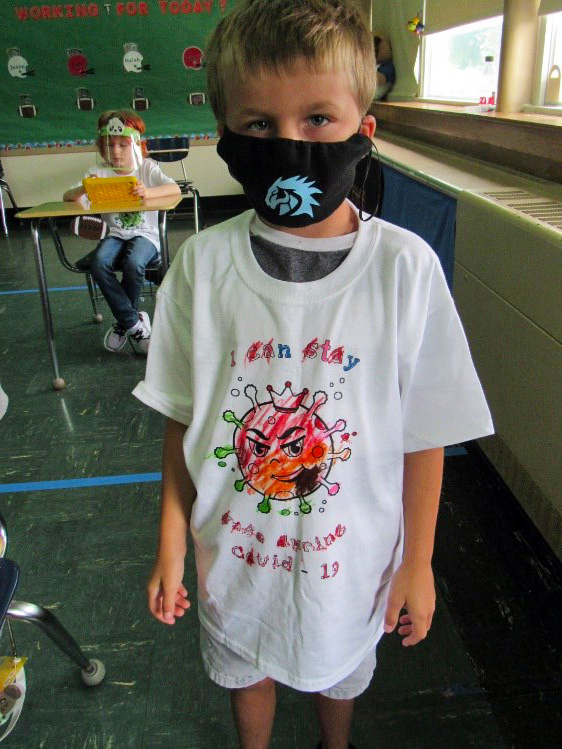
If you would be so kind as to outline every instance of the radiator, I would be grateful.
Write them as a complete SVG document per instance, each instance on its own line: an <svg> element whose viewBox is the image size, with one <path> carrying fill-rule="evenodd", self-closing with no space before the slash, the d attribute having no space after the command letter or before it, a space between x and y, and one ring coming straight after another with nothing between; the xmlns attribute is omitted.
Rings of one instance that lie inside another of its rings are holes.
<svg viewBox="0 0 562 749"><path fill-rule="evenodd" d="M454 296L494 419L496 436L480 440L481 447L555 552L562 557L562 201L547 195L540 195L516 189L488 192L463 192L458 196L455 253Z"/></svg>

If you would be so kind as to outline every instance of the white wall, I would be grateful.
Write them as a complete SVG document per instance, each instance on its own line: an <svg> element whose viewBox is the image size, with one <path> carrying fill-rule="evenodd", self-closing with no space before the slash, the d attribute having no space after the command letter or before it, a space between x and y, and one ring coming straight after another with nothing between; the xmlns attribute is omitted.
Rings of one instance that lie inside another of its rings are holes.
<svg viewBox="0 0 562 749"><path fill-rule="evenodd" d="M423 3L419 0L379 0L372 4L372 23L373 31L389 38L392 47L393 59L396 70L396 82L389 96L389 100L410 99L416 95L417 89L417 81L414 74L415 62L419 45L419 38L413 33L407 30L407 22L418 14Z"/></svg>
<svg viewBox="0 0 562 749"><path fill-rule="evenodd" d="M90 166L95 165L95 153L93 152L51 153L40 155L2 156L2 163L7 181L19 206L27 207L46 202L61 200L63 194L68 187L80 181ZM226 165L216 153L216 145L193 145L185 162L188 178L192 179L202 196L213 196L239 194L242 192L240 185L230 177ZM163 170L173 178L182 177L180 164L163 164ZM9 198L6 197L6 205L9 206Z"/></svg>

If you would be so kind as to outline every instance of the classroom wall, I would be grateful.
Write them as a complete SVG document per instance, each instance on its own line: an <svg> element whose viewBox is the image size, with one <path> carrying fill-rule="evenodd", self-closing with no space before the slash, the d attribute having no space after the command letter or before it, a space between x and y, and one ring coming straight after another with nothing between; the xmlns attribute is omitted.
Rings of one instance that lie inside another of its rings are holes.
<svg viewBox="0 0 562 749"><path fill-rule="evenodd" d="M95 153L92 151L36 155L32 154L19 156L2 157L5 177L13 192L19 207L29 207L40 203L61 200L65 190L74 183L78 182L95 162ZM226 165L216 153L216 145L212 144L198 145L192 146L186 161L186 171L203 197L238 194L242 192L240 185L230 177ZM163 171L174 179L182 177L180 164L164 164ZM9 205L8 197L5 204Z"/></svg>
<svg viewBox="0 0 562 749"><path fill-rule="evenodd" d="M414 74L415 62L420 42L419 37L406 29L407 22L418 14L422 5L418 0L378 0L372 3L372 27L373 31L388 38L391 43L396 74L396 82L389 96L389 100L410 99L416 96L418 84Z"/></svg>

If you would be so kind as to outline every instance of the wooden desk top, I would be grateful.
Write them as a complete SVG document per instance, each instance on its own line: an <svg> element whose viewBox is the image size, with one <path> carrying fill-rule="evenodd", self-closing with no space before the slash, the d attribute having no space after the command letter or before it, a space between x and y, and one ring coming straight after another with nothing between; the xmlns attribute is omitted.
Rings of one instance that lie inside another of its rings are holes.
<svg viewBox="0 0 562 749"><path fill-rule="evenodd" d="M93 204L89 209L85 208L77 201L60 201L44 203L27 209L16 214L17 218L26 219L64 217L70 217L82 215L97 215L105 213L133 212L171 210L179 204L185 196L181 195L167 198L144 199L141 203L121 204L105 206L100 211L100 205Z"/></svg>

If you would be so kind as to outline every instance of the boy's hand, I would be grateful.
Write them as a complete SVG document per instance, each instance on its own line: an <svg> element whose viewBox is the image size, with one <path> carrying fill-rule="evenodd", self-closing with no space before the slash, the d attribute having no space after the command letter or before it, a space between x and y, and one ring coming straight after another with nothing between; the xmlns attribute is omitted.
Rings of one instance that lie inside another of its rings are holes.
<svg viewBox="0 0 562 749"><path fill-rule="evenodd" d="M433 574L430 564L418 566L414 565L409 565L403 562L393 576L385 617L385 632L392 632L400 620L399 634L405 637L401 643L405 646L415 645L426 637L431 625L435 607L435 590ZM400 612L404 607L408 612L399 617Z"/></svg>
<svg viewBox="0 0 562 749"><path fill-rule="evenodd" d="M144 198L148 197L149 190L142 181L138 181L132 190L133 195Z"/></svg>
<svg viewBox="0 0 562 749"><path fill-rule="evenodd" d="M167 624L174 624L176 617L182 617L191 604L187 598L188 593L182 582L184 570L183 557L179 556L174 559L168 560L158 557L147 584L147 591L148 607L152 615L161 622Z"/></svg>

